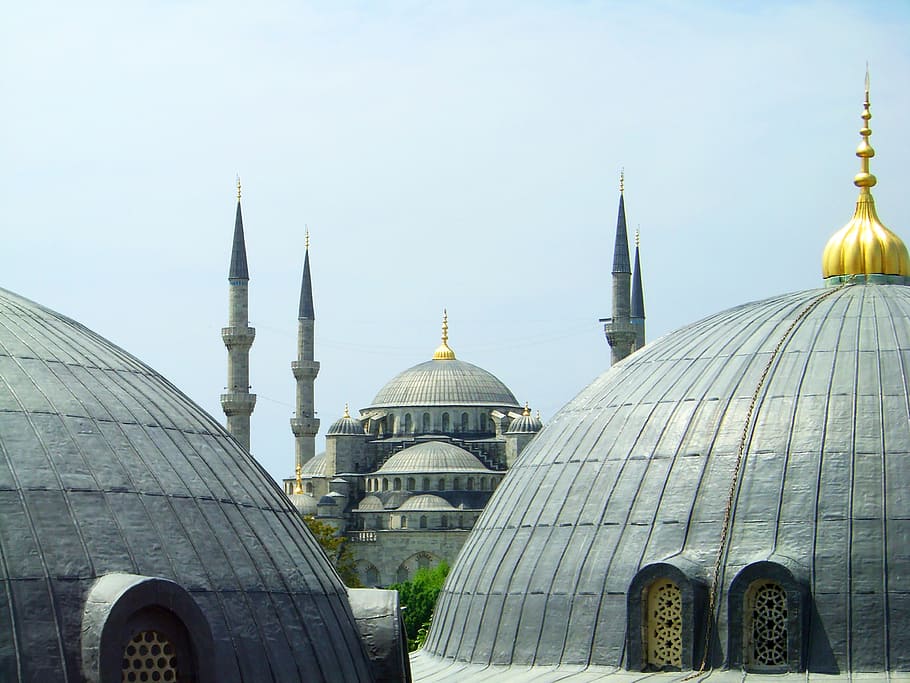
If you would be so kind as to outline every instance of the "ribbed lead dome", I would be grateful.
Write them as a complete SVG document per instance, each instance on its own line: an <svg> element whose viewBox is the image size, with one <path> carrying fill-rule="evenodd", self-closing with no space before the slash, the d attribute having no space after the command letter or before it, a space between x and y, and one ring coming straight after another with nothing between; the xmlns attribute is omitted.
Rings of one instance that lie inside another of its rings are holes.
<svg viewBox="0 0 910 683"><path fill-rule="evenodd" d="M728 310L666 336L616 364L562 409L522 454L488 504L451 571L438 604L425 650L413 660L416 680L436 681L457 671L459 680L499 680L488 665L560 665L602 672L646 669L649 660L641 639L664 637L646 630L645 592L659 579L674 582L677 598L668 593L665 603L681 605L682 640L659 641L688 668L698 668L704 647L703 623L711 624L707 666L837 673L901 671L910 671L910 497L906 491L910 472L910 288L899 285L856 284L785 295ZM749 651L754 639L780 640L775 649ZM725 524L726 500L733 493L729 524ZM708 606L712 591L718 600L712 612ZM621 680L640 680L625 671Z"/></svg>
<svg viewBox="0 0 910 683"><path fill-rule="evenodd" d="M379 472L386 473L396 472L409 473L488 471L481 461L468 451L453 444L436 441L430 441L412 446L402 450L391 457L380 467Z"/></svg>
<svg viewBox="0 0 910 683"><path fill-rule="evenodd" d="M173 610L184 609L191 646L211 668L196 672L201 681L373 680L343 585L282 491L222 427L160 375L125 352L74 321L0 289L0 587L0 680L80 682L96 678L88 672L94 657L109 663L103 643L111 641L117 681L126 642L116 643L120 631L100 633L93 626L126 618L121 607L145 615L143 599L165 601ZM84 648L89 637L100 638L101 649ZM191 638L211 629L207 644ZM114 604L125 589L132 598ZM154 641L161 634L151 630L143 632Z"/></svg>
<svg viewBox="0 0 910 683"><path fill-rule="evenodd" d="M454 359L450 360L432 360L417 365L402 372L380 389L369 408L423 406L471 406L518 407L517 400L505 384L489 372L468 362Z"/></svg>

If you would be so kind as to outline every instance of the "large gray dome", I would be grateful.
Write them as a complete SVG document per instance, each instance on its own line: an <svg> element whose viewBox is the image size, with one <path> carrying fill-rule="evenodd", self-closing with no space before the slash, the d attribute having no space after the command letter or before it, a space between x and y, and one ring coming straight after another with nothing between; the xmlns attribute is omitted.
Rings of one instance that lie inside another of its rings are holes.
<svg viewBox="0 0 910 683"><path fill-rule="evenodd" d="M445 406L519 407L511 391L497 378L486 370L467 362L455 359L438 360L434 359L417 365L402 372L392 379L378 392L369 408L383 408Z"/></svg>
<svg viewBox="0 0 910 683"><path fill-rule="evenodd" d="M680 606L682 669L698 667L709 622L708 668L730 666L732 679L740 680L738 669L763 668L752 647L762 638L754 619L771 619L783 633L783 650L768 656L774 670L840 673L910 671L910 420L910 286L858 284L789 294L731 309L663 337L608 370L559 412L518 459L484 511L452 569L438 605L425 650L414 661L415 678L425 681L443 680L457 670L459 680L511 680L526 665L562 665L552 677L587 668L587 675L648 667L644 602L658 579L674 581ZM778 610L764 612L753 591L767 590L781 594ZM731 520L725 525L726 502L732 494ZM490 664L513 665L497 674ZM735 474L743 436L741 469ZM622 681L640 679L625 671ZM719 556L717 583L711 579ZM720 547L725 527L729 542Z"/></svg>
<svg viewBox="0 0 910 683"><path fill-rule="evenodd" d="M174 638L178 652L189 652L181 667L195 656L198 681L373 680L344 587L286 498L264 471L222 427L160 375L130 355L75 322L0 289L0 673L0 681L49 681L120 680L121 659L133 631L157 644L168 623L181 631Z"/></svg>
<svg viewBox="0 0 910 683"><path fill-rule="evenodd" d="M389 458L378 471L383 474L390 473L432 473L455 472L489 472L482 462L468 451L453 444L439 441L430 441L411 446L398 452Z"/></svg>

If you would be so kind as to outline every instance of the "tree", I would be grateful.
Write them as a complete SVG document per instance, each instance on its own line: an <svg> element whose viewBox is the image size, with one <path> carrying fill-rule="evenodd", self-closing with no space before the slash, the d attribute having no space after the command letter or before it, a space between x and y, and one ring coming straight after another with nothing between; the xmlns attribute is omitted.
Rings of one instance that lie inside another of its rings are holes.
<svg viewBox="0 0 910 683"><path fill-rule="evenodd" d="M443 561L434 567L425 569L418 569L411 580L390 586L390 588L398 590L407 634L409 651L413 651L423 646L430 624L437 599L449 570L448 564Z"/></svg>
<svg viewBox="0 0 910 683"><path fill-rule="evenodd" d="M347 545L345 537L337 534L336 528L328 523L320 521L311 515L303 515L303 520L316 540L322 548L331 562L338 572L345 585L352 588L363 587L356 570L352 554Z"/></svg>

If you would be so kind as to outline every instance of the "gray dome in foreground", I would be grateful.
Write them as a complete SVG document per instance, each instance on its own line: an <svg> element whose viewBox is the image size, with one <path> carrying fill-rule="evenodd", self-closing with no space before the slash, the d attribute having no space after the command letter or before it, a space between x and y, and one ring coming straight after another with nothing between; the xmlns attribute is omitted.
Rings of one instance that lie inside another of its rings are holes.
<svg viewBox="0 0 910 683"><path fill-rule="evenodd" d="M698 620L707 621L712 570L720 548L726 501L733 492L729 539L720 561L708 659L712 680L740 680L740 667L753 668L744 639L759 638L743 625L773 613L783 631L785 669L814 672L790 674L796 680L815 680L818 673L840 674L829 680L851 680L852 672L910 671L910 420L910 286L860 285L798 292L734 308L667 335L611 368L564 407L532 442L491 499L453 567L438 604L425 650L413 659L416 679L439 682L457 671L459 680L519 680L528 665L562 665L536 681L584 670L580 680L617 671L622 681L679 678L684 674L642 673L644 630L642 604L651 581L666 575L683 587L683 656L697 669L704 643ZM761 612L746 598L764 576L776 582L786 594L783 612ZM734 476L742 434L746 435L740 477ZM491 671L490 664L515 666Z"/></svg>
<svg viewBox="0 0 910 683"><path fill-rule="evenodd" d="M465 361L453 360L431 360L417 365L404 371L392 379L378 392L369 408L384 408L446 406L469 406L518 407L517 401L511 391L497 378L486 370Z"/></svg>
<svg viewBox="0 0 910 683"><path fill-rule="evenodd" d="M98 678L120 680L121 661L131 628L164 629L169 623L188 632L186 648L199 656L198 681L228 681L373 680L344 587L282 491L222 427L160 375L124 351L74 321L0 289L0 587L0 680L79 682ZM112 652L114 677L107 668Z"/></svg>
<svg viewBox="0 0 910 683"><path fill-rule="evenodd" d="M437 441L429 441L412 446L402 450L391 457L382 465L378 471L383 474L392 473L432 473L455 472L489 472L480 460L466 450L450 443Z"/></svg>

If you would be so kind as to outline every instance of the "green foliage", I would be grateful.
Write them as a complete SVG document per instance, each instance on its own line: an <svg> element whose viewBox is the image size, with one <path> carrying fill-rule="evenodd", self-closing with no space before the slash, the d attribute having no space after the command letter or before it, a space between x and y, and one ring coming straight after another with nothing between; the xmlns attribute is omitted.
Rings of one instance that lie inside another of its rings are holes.
<svg viewBox="0 0 910 683"><path fill-rule="evenodd" d="M437 599L449 570L448 564L443 561L434 567L427 569L418 569L411 581L395 584L389 588L398 590L401 604L404 609L403 616L408 637L408 643L409 651L413 651L423 646L427 635Z"/></svg>
<svg viewBox="0 0 910 683"><path fill-rule="evenodd" d="M345 585L352 588L363 587L358 576L352 555L347 545L345 536L336 535L336 528L331 524L320 521L311 515L304 515L302 519L331 562L338 572Z"/></svg>

